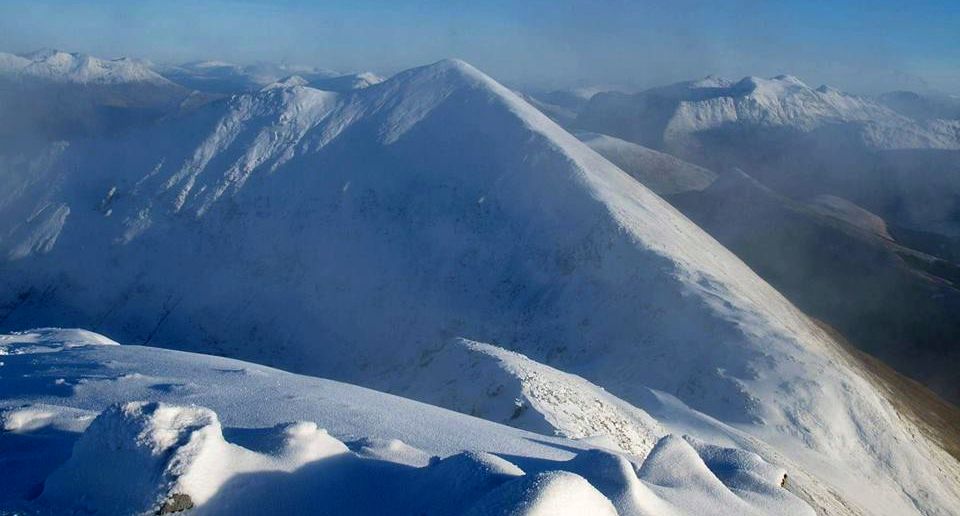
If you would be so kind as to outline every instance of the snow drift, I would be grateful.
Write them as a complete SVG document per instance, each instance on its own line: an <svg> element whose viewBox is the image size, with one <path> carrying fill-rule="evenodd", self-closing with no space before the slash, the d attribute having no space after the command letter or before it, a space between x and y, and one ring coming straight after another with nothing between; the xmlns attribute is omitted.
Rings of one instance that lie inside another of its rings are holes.
<svg viewBox="0 0 960 516"><path fill-rule="evenodd" d="M2 336L2 349L6 355L0 389L12 395L0 401L6 432L0 434L0 448L5 466L14 466L19 475L0 489L0 511L125 514L165 514L189 510L191 514L281 513L286 514L374 514L569 515L724 514L730 506L746 514L814 514L808 506L781 486L782 471L750 453L671 437L662 439L646 461L636 457L636 466L624 457L578 442L525 432L408 400L336 382L301 376L229 359L151 348L109 345L107 340L93 333L49 329ZM188 406L167 401L187 398L199 404ZM30 419L34 424L9 425ZM142 398L154 401L117 401Z"/></svg>

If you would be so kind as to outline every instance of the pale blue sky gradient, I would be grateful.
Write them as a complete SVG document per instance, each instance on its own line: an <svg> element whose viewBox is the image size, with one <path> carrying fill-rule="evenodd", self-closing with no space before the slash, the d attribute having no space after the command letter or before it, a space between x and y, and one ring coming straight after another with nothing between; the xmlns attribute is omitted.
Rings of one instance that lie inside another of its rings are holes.
<svg viewBox="0 0 960 516"><path fill-rule="evenodd" d="M46 46L108 57L127 55L168 63L214 58L243 63L267 60L314 65L343 70L372 70L385 73L447 57L461 57L508 84L550 88L599 84L637 88L714 74L736 78L749 74L768 76L791 72L814 86L825 83L853 91L873 93L885 90L934 88L960 94L960 0L934 1L760 1L756 0L651 2L616 0L438 1L413 2L364 0L346 2L230 0L207 1L107 0L96 2L41 0L5 0L0 3L0 50L22 52Z"/></svg>

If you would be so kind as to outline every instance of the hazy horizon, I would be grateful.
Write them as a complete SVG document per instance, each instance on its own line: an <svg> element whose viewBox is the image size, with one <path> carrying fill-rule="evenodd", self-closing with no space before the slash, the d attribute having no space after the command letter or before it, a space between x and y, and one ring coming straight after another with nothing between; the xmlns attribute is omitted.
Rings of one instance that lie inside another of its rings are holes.
<svg viewBox="0 0 960 516"><path fill-rule="evenodd" d="M960 91L960 2L926 2L922 5L890 0L879 2L815 2L807 3L738 1L722 6L685 0L667 7L646 2L611 1L507 2L472 3L431 1L408 4L364 0L347 5L298 1L222 0L195 5L183 1L159 2L152 0L132 5L113 0L80 4L55 0L13 0L0 5L0 50L20 53L42 48L55 48L106 57L132 56L169 64L214 58L243 64L265 61L317 66L346 71L372 70L383 74L449 57L463 58L502 81L519 86L547 89L596 86L638 89L713 74L735 79L747 75L770 76L792 73L812 86L826 84L862 94L900 89Z"/></svg>

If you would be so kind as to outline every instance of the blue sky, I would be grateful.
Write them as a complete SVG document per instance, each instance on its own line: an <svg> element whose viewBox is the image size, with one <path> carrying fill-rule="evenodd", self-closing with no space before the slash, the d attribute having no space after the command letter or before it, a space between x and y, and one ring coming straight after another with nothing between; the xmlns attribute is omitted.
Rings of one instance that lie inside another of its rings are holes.
<svg viewBox="0 0 960 516"><path fill-rule="evenodd" d="M341 2L290 0L143 1L107 0L96 2L37 0L5 0L0 3L0 50L22 52L45 46L109 57L129 55L167 62L215 58L238 62L271 60L349 70L367 69L388 72L449 57L462 57L502 81L518 85L549 87L602 85L638 88L712 74L727 76L795 74L814 86L823 83L866 93L899 88L933 88L960 93L960 0L944 1L760 1L754 0L649 2L617 0L438 1L411 2L372 0Z"/></svg>

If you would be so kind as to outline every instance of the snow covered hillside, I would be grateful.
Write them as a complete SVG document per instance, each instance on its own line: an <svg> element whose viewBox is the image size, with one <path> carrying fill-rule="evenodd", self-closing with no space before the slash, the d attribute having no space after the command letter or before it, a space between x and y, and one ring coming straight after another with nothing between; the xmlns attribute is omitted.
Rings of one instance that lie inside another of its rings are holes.
<svg viewBox="0 0 960 516"><path fill-rule="evenodd" d="M1 337L0 400L0 467L18 474L6 478L0 492L0 512L52 513L163 514L189 510L189 514L366 514L577 515L657 515L754 514L813 515L813 510L783 486L785 471L746 451L707 444L692 437L665 435L647 455L629 458L579 442L526 432L389 395L328 380L299 376L237 360L134 346L120 346L102 336L79 330L43 329Z"/></svg>
<svg viewBox="0 0 960 516"><path fill-rule="evenodd" d="M116 139L73 144L53 164L32 163L6 182L17 187L0 191L0 327L11 330L48 325L87 327L126 342L220 354L396 392L440 375L417 379L417 364L451 337L466 337L523 353L531 360L577 376L642 409L652 390L668 393L689 408L718 421L801 465L855 514L948 514L960 506L958 463L932 443L912 421L904 418L831 338L738 259L656 195L505 88L462 61L445 61L400 73L379 84L346 92L323 91L290 81L231 98Z"/></svg>

